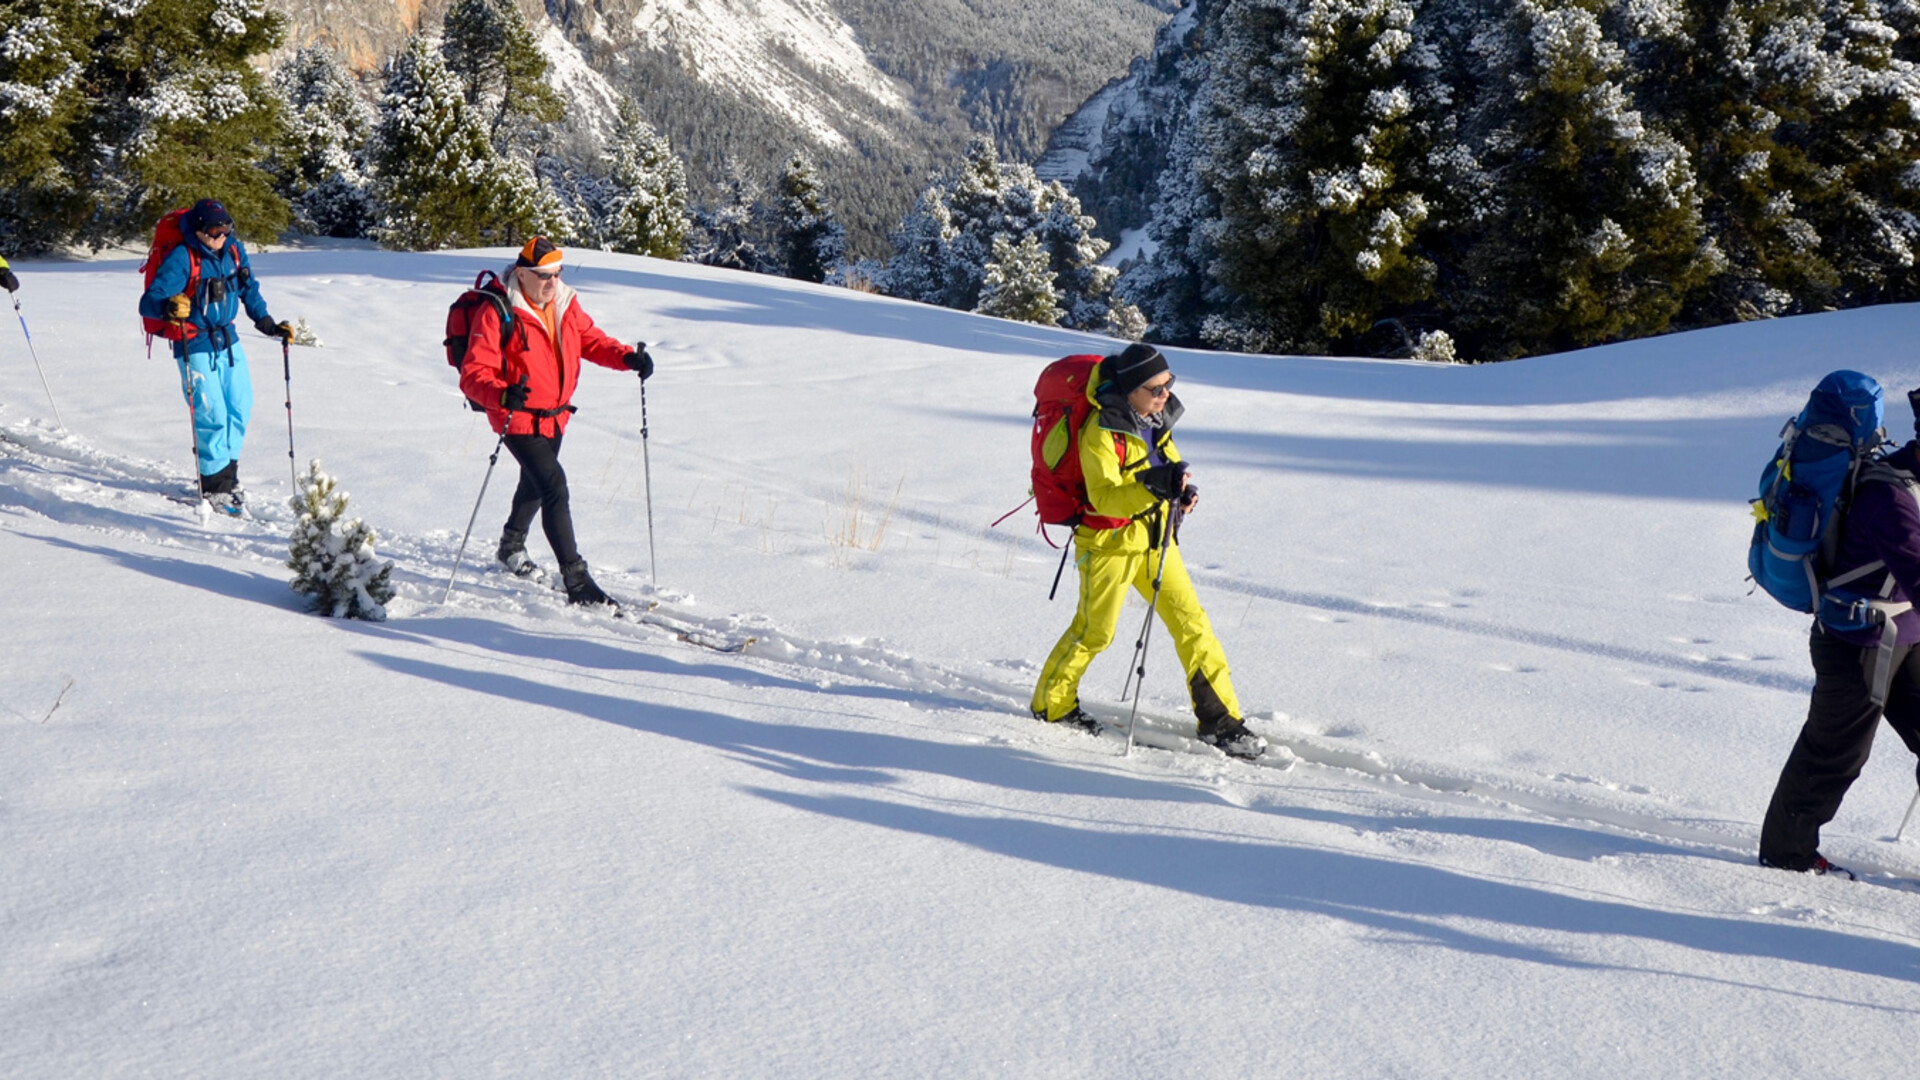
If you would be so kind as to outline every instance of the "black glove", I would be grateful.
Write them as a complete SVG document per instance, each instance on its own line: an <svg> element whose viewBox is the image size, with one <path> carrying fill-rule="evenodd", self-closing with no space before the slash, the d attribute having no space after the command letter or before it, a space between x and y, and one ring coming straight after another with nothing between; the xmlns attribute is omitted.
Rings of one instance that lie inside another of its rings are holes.
<svg viewBox="0 0 1920 1080"><path fill-rule="evenodd" d="M19 287L19 280L10 268L0 267L0 287L4 287L9 293L15 292Z"/></svg>
<svg viewBox="0 0 1920 1080"><path fill-rule="evenodd" d="M509 412L519 411L525 408L529 392L529 386L524 381L507 387L501 392L501 408Z"/></svg>
<svg viewBox="0 0 1920 1080"><path fill-rule="evenodd" d="M293 337L293 328L290 322L275 322L269 315L264 315L255 320L254 324L257 330L264 335L280 339L290 343Z"/></svg>
<svg viewBox="0 0 1920 1080"><path fill-rule="evenodd" d="M1197 501L1200 491L1197 485L1189 483L1184 489L1182 494L1178 501L1178 505L1183 513L1191 510Z"/></svg>
<svg viewBox="0 0 1920 1080"><path fill-rule="evenodd" d="M626 355L624 362L627 368L638 372L642 382L650 377L654 370L654 361L647 352L645 343L638 343L635 348Z"/></svg>
<svg viewBox="0 0 1920 1080"><path fill-rule="evenodd" d="M1157 499L1168 500L1176 498L1184 487L1185 475L1188 469L1188 464L1182 461L1145 468L1139 474L1140 483Z"/></svg>

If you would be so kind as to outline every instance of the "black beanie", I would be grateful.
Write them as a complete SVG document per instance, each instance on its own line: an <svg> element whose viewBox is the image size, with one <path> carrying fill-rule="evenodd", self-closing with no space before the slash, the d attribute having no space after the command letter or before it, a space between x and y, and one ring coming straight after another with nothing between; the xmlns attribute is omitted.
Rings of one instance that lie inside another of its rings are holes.
<svg viewBox="0 0 1920 1080"><path fill-rule="evenodd" d="M1135 343L1119 354L1107 357L1104 363L1106 376L1123 396L1131 393L1157 375L1170 370L1166 358L1153 346L1142 343Z"/></svg>

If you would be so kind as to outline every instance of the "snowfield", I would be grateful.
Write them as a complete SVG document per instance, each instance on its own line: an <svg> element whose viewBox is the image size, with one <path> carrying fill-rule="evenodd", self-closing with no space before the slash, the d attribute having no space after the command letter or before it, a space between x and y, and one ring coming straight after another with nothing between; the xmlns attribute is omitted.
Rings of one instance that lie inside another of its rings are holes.
<svg viewBox="0 0 1920 1080"><path fill-rule="evenodd" d="M1233 762L1186 740L1184 690L1166 638L1156 629L1146 680L1144 749L1039 726L1024 711L1034 675L1072 610L1046 598L1057 561L1024 512L987 527L1025 496L1031 384L1046 361L1111 342L837 290L631 257L569 251L569 278L600 325L659 359L644 402L632 376L590 367L564 451L582 549L610 593L660 601L645 621L610 621L487 568L515 475L503 453L451 602L439 601L495 439L461 401L439 345L446 303L506 251L418 254L282 250L253 259L275 318L305 318L325 344L291 355L295 453L336 475L397 566L385 624L323 620L288 590L286 385L271 341L247 333L258 402L242 470L258 519L201 521L177 496L192 466L173 364L143 352L134 261L25 263L21 305L69 431L56 430L17 324L0 330L0 550L8 641L0 662L0 1077L940 1076L945 1077L1883 1077L1910 1072L1920 1016L1920 826L1893 838L1916 787L1913 757L1886 737L1823 845L1863 880L1827 880L1754 866L1758 822L1806 707L1805 623L1746 584L1747 500L1781 424L1828 369L1854 366L1888 385L1890 430L1907 435L1904 390L1920 384L1920 306L1888 307L1758 323L1487 367L1175 353L1183 447L1205 496L1182 541L1254 724L1276 744L1267 764ZM1114 718L1141 604L1083 684L1089 706ZM650 457L657 590L650 582L644 467Z"/></svg>

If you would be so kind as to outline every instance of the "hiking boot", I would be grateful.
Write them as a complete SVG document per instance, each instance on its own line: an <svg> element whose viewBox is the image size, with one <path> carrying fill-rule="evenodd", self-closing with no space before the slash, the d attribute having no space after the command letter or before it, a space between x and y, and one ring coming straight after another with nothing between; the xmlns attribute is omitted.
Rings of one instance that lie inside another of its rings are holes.
<svg viewBox="0 0 1920 1080"><path fill-rule="evenodd" d="M1051 719L1041 710L1033 710L1033 714L1038 721L1061 725L1079 730L1089 734L1097 735L1101 729L1100 722L1076 704L1068 713L1058 718Z"/></svg>
<svg viewBox="0 0 1920 1080"><path fill-rule="evenodd" d="M1203 722L1199 726L1198 737L1201 741L1213 746L1230 756L1249 760L1258 758L1267 748L1267 741L1247 727L1243 721L1237 718L1229 719L1211 724Z"/></svg>
<svg viewBox="0 0 1920 1080"><path fill-rule="evenodd" d="M613 606L614 602L593 580L584 560L562 565L561 571L569 605Z"/></svg>
<svg viewBox="0 0 1920 1080"><path fill-rule="evenodd" d="M1843 877L1847 880L1857 880L1855 873L1847 868L1832 863L1822 855L1816 853L1802 865L1797 860L1792 863L1783 860L1778 862L1771 860L1764 856L1759 857L1758 862L1764 867L1812 874L1818 876L1831 876Z"/></svg>
<svg viewBox="0 0 1920 1080"><path fill-rule="evenodd" d="M202 495L204 501L214 511L233 517L241 517L246 513L243 499L237 491L227 492L207 492Z"/></svg>
<svg viewBox="0 0 1920 1080"><path fill-rule="evenodd" d="M525 546L527 532L508 529L503 531L496 553L497 560L513 575L520 578L538 578L543 576L539 567L529 558Z"/></svg>

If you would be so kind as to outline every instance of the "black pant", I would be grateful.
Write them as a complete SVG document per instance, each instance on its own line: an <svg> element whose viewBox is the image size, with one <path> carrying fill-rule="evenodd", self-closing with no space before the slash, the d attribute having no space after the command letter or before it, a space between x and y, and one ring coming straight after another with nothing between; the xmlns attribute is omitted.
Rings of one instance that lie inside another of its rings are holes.
<svg viewBox="0 0 1920 1080"><path fill-rule="evenodd" d="M1789 869L1809 869L1818 849L1820 828L1835 817L1845 794L1867 762L1882 710L1872 704L1868 678L1878 650L1849 644L1821 630L1817 623L1810 639L1810 652L1816 677L1806 722L1782 771L1763 824L1759 856L1770 864ZM1920 756L1920 649L1900 645L1892 655L1893 673L1883 717L1911 750Z"/></svg>
<svg viewBox="0 0 1920 1080"><path fill-rule="evenodd" d="M569 490L565 473L557 460L561 435L508 435L505 440L506 446L521 467L521 473L506 526L508 530L524 534L529 528L536 510L540 512L542 527L557 560L564 567L579 560L570 514Z"/></svg>

